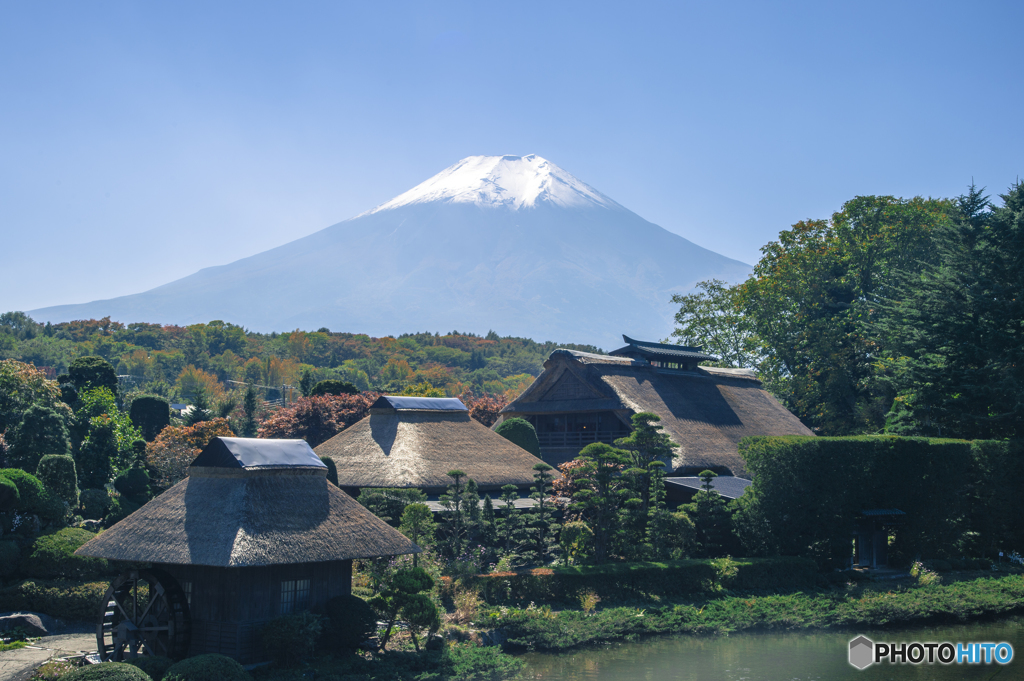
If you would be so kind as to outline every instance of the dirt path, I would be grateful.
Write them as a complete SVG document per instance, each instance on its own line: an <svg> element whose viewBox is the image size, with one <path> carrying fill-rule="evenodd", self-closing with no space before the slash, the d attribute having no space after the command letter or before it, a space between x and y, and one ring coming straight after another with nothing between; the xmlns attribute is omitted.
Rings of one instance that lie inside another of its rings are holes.
<svg viewBox="0 0 1024 681"><path fill-rule="evenodd" d="M96 652L96 634L79 633L45 636L30 646L16 650L0 652L0 681L26 681L36 668L51 658L69 656L89 652Z"/></svg>

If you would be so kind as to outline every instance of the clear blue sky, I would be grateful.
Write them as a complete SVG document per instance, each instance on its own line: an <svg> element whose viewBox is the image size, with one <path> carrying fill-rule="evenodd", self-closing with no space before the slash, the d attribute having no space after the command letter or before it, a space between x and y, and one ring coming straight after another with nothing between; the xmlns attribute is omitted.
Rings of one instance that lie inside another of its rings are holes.
<svg viewBox="0 0 1024 681"><path fill-rule="evenodd" d="M1023 2L668 3L528 2L31 2L0 0L0 311L93 300L135 292L287 242L369 209L468 155L536 153L554 162L647 219L725 255L753 264L761 246L798 219L827 216L856 194L953 196L973 180L998 194L1024 172Z"/></svg>

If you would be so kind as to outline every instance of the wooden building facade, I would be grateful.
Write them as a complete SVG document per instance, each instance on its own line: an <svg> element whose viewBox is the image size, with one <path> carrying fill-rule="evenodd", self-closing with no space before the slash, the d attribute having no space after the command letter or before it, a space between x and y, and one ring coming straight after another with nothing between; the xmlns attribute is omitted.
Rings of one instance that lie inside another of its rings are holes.
<svg viewBox="0 0 1024 681"><path fill-rule="evenodd" d="M171 580L159 588L183 594L190 632L188 654L221 653L248 664L267 660L259 640L259 630L275 617L304 610L321 610L328 599L351 593L352 559L415 553L420 549L327 480L327 468L305 441L215 438L193 462L185 479L80 548L77 554L133 563L151 562L160 578ZM106 628L124 630L124 622L104 622ZM102 647L105 632L97 633Z"/></svg>

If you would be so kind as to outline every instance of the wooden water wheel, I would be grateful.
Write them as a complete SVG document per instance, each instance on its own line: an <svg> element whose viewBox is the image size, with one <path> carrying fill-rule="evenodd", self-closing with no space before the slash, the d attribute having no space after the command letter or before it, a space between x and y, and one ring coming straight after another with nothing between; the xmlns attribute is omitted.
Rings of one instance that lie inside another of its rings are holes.
<svg viewBox="0 0 1024 681"><path fill-rule="evenodd" d="M144 655L168 657L174 659L183 658L187 653L191 635L191 622L186 595L175 579L165 572L157 569L127 570L114 580L104 598L97 627L97 649L103 661L120 661Z"/></svg>

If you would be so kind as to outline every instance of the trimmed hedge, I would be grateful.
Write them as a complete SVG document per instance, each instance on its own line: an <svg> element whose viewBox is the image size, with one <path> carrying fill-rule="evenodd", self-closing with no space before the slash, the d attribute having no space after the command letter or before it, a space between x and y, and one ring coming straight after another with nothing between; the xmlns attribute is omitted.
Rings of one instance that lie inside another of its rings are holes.
<svg viewBox="0 0 1024 681"><path fill-rule="evenodd" d="M108 582L81 582L58 580L26 580L0 590L0 611L28 611L42 613L59 619L92 621L96 617L101 601L109 586Z"/></svg>
<svg viewBox="0 0 1024 681"><path fill-rule="evenodd" d="M97 665L90 665L79 668L66 675L61 677L61 681L152 681L151 677L137 667L126 663L110 662L105 662Z"/></svg>
<svg viewBox="0 0 1024 681"><path fill-rule="evenodd" d="M20 562L20 548L17 542L12 540L2 540L0 543L0 577L7 577L13 574L17 569Z"/></svg>
<svg viewBox="0 0 1024 681"><path fill-rule="evenodd" d="M163 656L154 656L144 655L125 662L138 668L148 675L154 681L161 681L170 667L174 664L174 660Z"/></svg>
<svg viewBox="0 0 1024 681"><path fill-rule="evenodd" d="M646 599L653 596L668 597L714 592L723 588L750 591L779 591L814 587L823 583L812 560L794 557L773 558L713 559L694 559L660 562L629 563L527 570L470 577L467 585L480 588L481 596L490 604L521 604L533 601L576 603L581 592L594 591L603 599Z"/></svg>
<svg viewBox="0 0 1024 681"><path fill-rule="evenodd" d="M189 658L176 663L169 668L163 677L163 681L250 681L250 677L241 664L234 660L223 655L210 653Z"/></svg>
<svg viewBox="0 0 1024 681"><path fill-rule="evenodd" d="M133 400L129 412L129 417L133 425L141 431L146 441L151 442L155 439L162 429L170 425L170 406L167 400L161 397L148 395L139 397Z"/></svg>
<svg viewBox="0 0 1024 681"><path fill-rule="evenodd" d="M28 576L50 579L60 578L67 579L88 579L110 571L107 560L74 555L75 551L96 535L82 528L64 528L52 534L39 537L33 544L28 554L21 562L21 572Z"/></svg>
<svg viewBox="0 0 1024 681"><path fill-rule="evenodd" d="M349 649L359 648L363 643L374 636L376 632L377 615L371 606L363 599L352 595L344 595L329 599L324 606L329 619L324 634L326 647Z"/></svg>
<svg viewBox="0 0 1024 681"><path fill-rule="evenodd" d="M1024 547L1024 496L1018 492L1024 475L1024 448L1020 443L883 436L835 437L788 437L747 437L740 442L740 450L754 483L737 502L736 524L746 552L752 555L804 555L814 558L821 568L844 567L851 554L851 536L864 509L895 508L906 512L889 553L890 563L909 565L914 555L950 558Z"/></svg>
<svg viewBox="0 0 1024 681"><path fill-rule="evenodd" d="M50 492L67 504L70 509L77 509L79 502L79 490L77 484L77 475L74 458L69 455L47 454L40 459L36 472L36 476Z"/></svg>
<svg viewBox="0 0 1024 681"><path fill-rule="evenodd" d="M538 458L541 456L538 436L533 425L524 419L515 417L504 420L493 431Z"/></svg>
<svg viewBox="0 0 1024 681"><path fill-rule="evenodd" d="M20 493L16 484L6 477L0 476L0 513L4 513L16 509L20 501Z"/></svg>
<svg viewBox="0 0 1024 681"><path fill-rule="evenodd" d="M46 508L46 493L45 488L41 481L35 476L17 468L0 469L0 476L12 481L18 489L20 500L16 508L32 514L39 514Z"/></svg>

